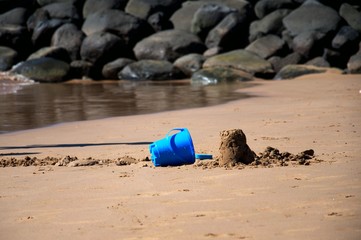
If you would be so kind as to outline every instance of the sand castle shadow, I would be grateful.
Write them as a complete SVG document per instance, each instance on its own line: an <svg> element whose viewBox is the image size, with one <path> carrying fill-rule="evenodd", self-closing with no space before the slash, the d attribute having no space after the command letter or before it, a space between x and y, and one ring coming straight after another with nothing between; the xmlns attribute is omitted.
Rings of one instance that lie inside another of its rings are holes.
<svg viewBox="0 0 361 240"><path fill-rule="evenodd" d="M120 145L148 145L152 143L153 142L116 142L114 143L86 143L66 144L38 144L34 145L18 146L0 146L0 150L9 150L24 149L43 148L62 148L81 147L86 147L101 146Z"/></svg>

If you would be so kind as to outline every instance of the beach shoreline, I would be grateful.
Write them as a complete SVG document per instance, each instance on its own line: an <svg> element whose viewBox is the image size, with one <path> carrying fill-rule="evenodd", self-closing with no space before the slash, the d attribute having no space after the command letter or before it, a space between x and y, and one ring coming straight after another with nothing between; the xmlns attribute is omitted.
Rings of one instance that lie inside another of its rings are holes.
<svg viewBox="0 0 361 240"><path fill-rule="evenodd" d="M27 156L41 158L51 157L62 158L69 156L81 159L118 159L126 156L136 159L145 159L150 156L148 149L149 143L162 138L171 128L186 127L191 133L196 152L219 156L220 131L231 129L242 129L247 137L247 142L251 149L257 153L269 146L293 153L297 153L310 148L314 149L316 157L323 162L307 165L266 168L251 168L227 170L223 168L204 169L191 165L176 167L154 168L149 161L123 166L108 164L81 167L39 166L1 168L0 202L1 210L0 231L4 239L40 239L47 238L98 239L102 238L113 239L182 239L186 238L197 239L221 238L229 239L359 239L361 235L361 148L361 115L359 108L361 101L361 75L346 75L326 73L307 75L292 80L278 81L257 80L254 87L237 90L248 94L252 97L209 107L68 123L37 129L0 134L0 158L22 159Z"/></svg>

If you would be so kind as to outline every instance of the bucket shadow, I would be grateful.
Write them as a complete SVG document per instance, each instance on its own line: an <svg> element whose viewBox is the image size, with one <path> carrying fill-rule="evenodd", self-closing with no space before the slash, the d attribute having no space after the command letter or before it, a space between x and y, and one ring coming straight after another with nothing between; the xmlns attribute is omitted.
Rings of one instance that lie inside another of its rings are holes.
<svg viewBox="0 0 361 240"><path fill-rule="evenodd" d="M8 153L0 153L0 157L7 156L24 156L22 155L26 156L31 155L40 154L40 152L23 152L15 153L12 152Z"/></svg>
<svg viewBox="0 0 361 240"><path fill-rule="evenodd" d="M42 144L31 145L19 146L0 146L0 150L9 150L24 149L43 148L62 148L81 147L85 147L102 146L121 145L148 145L152 143L153 142L122 142L120 143L87 143L67 144L48 144L50 145Z"/></svg>

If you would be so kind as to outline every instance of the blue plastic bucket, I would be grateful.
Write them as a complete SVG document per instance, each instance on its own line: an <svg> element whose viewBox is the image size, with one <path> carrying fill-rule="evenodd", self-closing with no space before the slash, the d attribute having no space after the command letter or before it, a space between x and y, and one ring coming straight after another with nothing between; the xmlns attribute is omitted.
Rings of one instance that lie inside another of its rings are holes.
<svg viewBox="0 0 361 240"><path fill-rule="evenodd" d="M175 166L187 164L193 164L195 161L195 154L193 142L190 134L187 128L174 128L167 133L165 138L161 139L150 144L149 148L151 155L151 160L155 166ZM170 135L171 131L180 131L175 134Z"/></svg>

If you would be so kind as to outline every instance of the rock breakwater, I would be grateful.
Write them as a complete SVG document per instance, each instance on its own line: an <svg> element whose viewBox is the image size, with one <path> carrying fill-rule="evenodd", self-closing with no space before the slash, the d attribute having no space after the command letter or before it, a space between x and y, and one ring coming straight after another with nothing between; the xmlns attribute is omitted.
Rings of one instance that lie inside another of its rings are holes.
<svg viewBox="0 0 361 240"><path fill-rule="evenodd" d="M276 76L282 79L282 68L293 64L293 72L287 72L287 78L307 73L304 66L328 67L337 68L346 73L361 73L361 6L358 0L335 1L315 0L225 0L204 0L196 1L174 0L155 0L151 1L137 0L6 0L0 2L0 71L8 71L28 77L39 82L60 82L74 78L148 80L168 80L184 78L191 78L196 73L196 79L203 79L207 80L207 76L202 77L202 69L207 69L207 74L216 68L211 78L222 78L219 67L228 68L247 72L253 76L272 79ZM245 77L235 75L232 80L243 80ZM47 75L44 66L49 70Z"/></svg>

